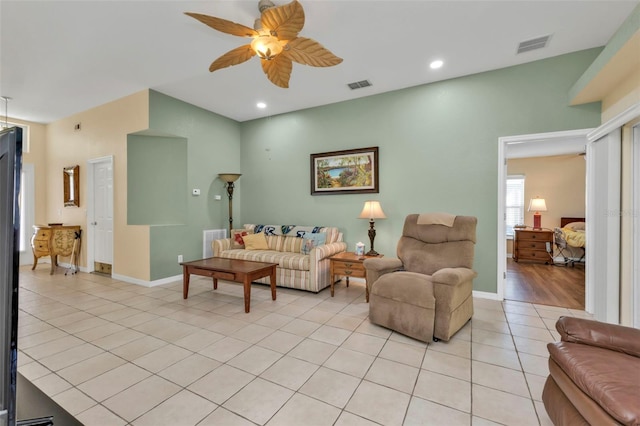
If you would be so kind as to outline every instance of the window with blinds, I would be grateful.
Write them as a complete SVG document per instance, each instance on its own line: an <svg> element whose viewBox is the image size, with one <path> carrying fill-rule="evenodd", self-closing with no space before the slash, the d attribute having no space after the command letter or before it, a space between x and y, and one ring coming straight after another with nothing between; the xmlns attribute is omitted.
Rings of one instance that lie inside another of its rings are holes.
<svg viewBox="0 0 640 426"><path fill-rule="evenodd" d="M514 225L524 224L524 189L525 177L521 175L512 175L507 177L506 185L505 206L505 215L506 233L507 237L514 237Z"/></svg>

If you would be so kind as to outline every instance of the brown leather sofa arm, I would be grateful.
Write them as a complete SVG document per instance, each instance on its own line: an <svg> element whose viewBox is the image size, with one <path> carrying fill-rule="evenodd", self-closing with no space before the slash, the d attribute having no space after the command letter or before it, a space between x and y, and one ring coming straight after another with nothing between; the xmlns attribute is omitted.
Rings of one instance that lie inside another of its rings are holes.
<svg viewBox="0 0 640 426"><path fill-rule="evenodd" d="M455 286L467 281L471 280L477 276L476 272L470 269L466 268L444 268L437 271L432 275L433 282L446 285Z"/></svg>
<svg viewBox="0 0 640 426"><path fill-rule="evenodd" d="M591 320L581 318L562 316L556 323L556 328L560 335L562 341L585 344L625 353L632 356L640 357L640 330L633 328Z"/></svg>

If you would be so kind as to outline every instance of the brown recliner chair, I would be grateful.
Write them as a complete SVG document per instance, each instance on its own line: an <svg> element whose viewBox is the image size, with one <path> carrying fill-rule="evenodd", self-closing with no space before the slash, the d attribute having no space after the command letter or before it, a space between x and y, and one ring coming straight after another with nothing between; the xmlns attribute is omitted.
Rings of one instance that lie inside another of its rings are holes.
<svg viewBox="0 0 640 426"><path fill-rule="evenodd" d="M370 298L369 318L371 322L425 342L440 339L447 341L473 316L472 283L477 274L472 270L476 237L477 218L469 216L455 216L441 213L423 215L413 214L406 217L402 234L397 247L397 258L373 258L364 261Z"/></svg>
<svg viewBox="0 0 640 426"><path fill-rule="evenodd" d="M542 399L546 410L554 425L640 425L640 330L628 327L572 317L561 317L556 324L556 328L560 334L562 341L548 344L550 373L543 388Z"/></svg>

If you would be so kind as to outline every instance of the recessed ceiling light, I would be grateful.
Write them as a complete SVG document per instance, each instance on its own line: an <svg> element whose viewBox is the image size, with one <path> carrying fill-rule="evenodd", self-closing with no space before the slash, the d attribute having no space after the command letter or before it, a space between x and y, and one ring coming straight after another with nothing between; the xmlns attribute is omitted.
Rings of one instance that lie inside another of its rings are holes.
<svg viewBox="0 0 640 426"><path fill-rule="evenodd" d="M443 66L443 61L441 60L436 60L430 63L430 68L433 69L437 69Z"/></svg>
<svg viewBox="0 0 640 426"><path fill-rule="evenodd" d="M262 109L266 108L267 104L263 102L259 102L255 105L259 108Z"/></svg>

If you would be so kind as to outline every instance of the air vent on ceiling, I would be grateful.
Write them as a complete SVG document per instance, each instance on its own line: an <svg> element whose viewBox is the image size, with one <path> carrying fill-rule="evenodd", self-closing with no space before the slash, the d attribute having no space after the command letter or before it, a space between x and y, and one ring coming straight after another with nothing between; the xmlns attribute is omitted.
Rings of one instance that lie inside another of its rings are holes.
<svg viewBox="0 0 640 426"><path fill-rule="evenodd" d="M353 90L370 86L373 85L367 80L363 80L361 81L350 83L348 84L349 88Z"/></svg>
<svg viewBox="0 0 640 426"><path fill-rule="evenodd" d="M546 47L551 35L546 35L540 37L520 42L518 46L517 53L518 54L533 50L534 50Z"/></svg>

